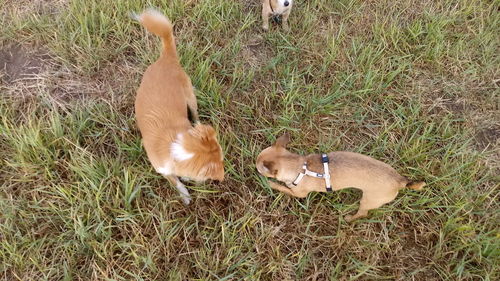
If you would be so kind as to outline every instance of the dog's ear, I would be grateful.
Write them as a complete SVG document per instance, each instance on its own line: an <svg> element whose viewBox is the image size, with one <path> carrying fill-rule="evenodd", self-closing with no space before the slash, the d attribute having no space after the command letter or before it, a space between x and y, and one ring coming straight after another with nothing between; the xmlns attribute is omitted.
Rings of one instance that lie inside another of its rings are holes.
<svg viewBox="0 0 500 281"><path fill-rule="evenodd" d="M290 142L290 138L288 133L286 133L277 139L274 145L274 146L279 147L283 147L284 149L289 142Z"/></svg>
<svg viewBox="0 0 500 281"><path fill-rule="evenodd" d="M263 165L266 170L267 168L267 170L271 175L276 176L278 171L275 166L275 162L273 161L263 161Z"/></svg>

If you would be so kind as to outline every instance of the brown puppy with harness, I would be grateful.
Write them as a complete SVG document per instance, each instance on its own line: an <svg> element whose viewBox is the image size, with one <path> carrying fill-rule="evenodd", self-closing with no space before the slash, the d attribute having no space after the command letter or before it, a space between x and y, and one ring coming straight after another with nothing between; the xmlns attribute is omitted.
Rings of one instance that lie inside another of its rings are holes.
<svg viewBox="0 0 500 281"><path fill-rule="evenodd" d="M317 154L302 156L289 152L286 148L290 137L286 134L277 139L274 145L263 150L257 157L256 166L258 170L262 175L273 178L285 183L287 187L272 181L268 181L270 186L274 189L295 197L304 198L310 191L325 192L353 187L363 191L359 209L355 215L348 215L344 218L349 222L367 216L369 210L377 208L395 199L400 189L407 188L419 190L426 186L424 181L413 182L397 173L391 166L375 159L358 153L339 151L321 155Z"/></svg>

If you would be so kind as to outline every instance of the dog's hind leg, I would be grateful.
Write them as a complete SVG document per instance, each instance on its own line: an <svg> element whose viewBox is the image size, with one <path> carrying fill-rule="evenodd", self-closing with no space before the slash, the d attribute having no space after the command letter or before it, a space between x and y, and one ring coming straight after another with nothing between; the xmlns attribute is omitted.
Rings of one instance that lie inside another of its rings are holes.
<svg viewBox="0 0 500 281"><path fill-rule="evenodd" d="M378 208L385 204L394 200L398 193L397 192L389 194L386 196L382 197L372 194L371 195L364 192L360 202L359 208L356 214L344 216L347 222L351 222L357 219L365 217L368 215L368 211L374 209Z"/></svg>
<svg viewBox="0 0 500 281"><path fill-rule="evenodd" d="M165 176L170 183L176 187L184 203L184 204L188 205L190 203L191 199L191 198L188 191L184 185L179 179L178 177L170 175L166 176Z"/></svg>

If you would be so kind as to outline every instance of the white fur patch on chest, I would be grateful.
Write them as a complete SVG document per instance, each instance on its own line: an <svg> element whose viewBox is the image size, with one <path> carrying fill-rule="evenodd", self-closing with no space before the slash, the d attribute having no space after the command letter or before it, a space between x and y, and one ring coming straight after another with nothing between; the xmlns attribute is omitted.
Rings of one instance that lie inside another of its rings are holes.
<svg viewBox="0 0 500 281"><path fill-rule="evenodd" d="M171 154L173 158L177 161L184 161L190 159L194 156L194 154L187 151L185 149L182 144L182 136L180 133L177 137L176 141L171 144Z"/></svg>

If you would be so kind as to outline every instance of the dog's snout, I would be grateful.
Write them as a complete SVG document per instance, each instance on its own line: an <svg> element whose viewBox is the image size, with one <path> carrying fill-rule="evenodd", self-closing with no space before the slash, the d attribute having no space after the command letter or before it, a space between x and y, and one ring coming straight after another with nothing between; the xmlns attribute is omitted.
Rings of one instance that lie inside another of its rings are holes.
<svg viewBox="0 0 500 281"><path fill-rule="evenodd" d="M284 4L285 7L289 6L289 1L285 1Z"/></svg>

